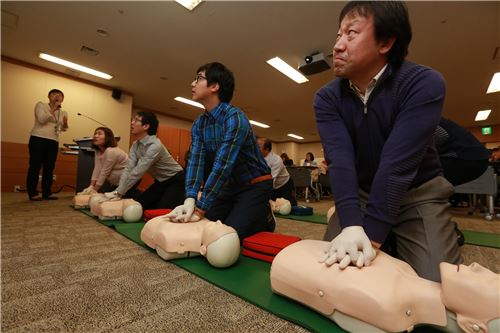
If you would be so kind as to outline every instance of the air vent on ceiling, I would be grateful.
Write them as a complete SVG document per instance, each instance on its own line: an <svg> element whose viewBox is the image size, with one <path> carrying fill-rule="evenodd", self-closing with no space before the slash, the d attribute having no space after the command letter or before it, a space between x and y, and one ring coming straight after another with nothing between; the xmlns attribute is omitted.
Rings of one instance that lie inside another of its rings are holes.
<svg viewBox="0 0 500 333"><path fill-rule="evenodd" d="M73 76L79 77L81 74L81 72L67 68L65 69L65 73Z"/></svg>
<svg viewBox="0 0 500 333"><path fill-rule="evenodd" d="M93 56L97 56L99 53L99 51L92 48L86 46L82 46L80 50L82 52Z"/></svg>
<svg viewBox="0 0 500 333"><path fill-rule="evenodd" d="M19 17L15 14L4 10L2 8L1 13L1 26L13 29L17 29Z"/></svg>

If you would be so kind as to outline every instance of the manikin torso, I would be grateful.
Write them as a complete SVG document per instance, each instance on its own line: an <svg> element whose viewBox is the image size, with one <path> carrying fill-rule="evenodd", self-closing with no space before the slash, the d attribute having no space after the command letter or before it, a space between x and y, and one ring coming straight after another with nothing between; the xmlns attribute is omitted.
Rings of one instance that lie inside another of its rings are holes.
<svg viewBox="0 0 500 333"><path fill-rule="evenodd" d="M331 318L344 328L351 331L390 332L399 332L412 329L416 324L430 324L445 327L452 332L460 331L454 322L450 324L445 305L459 313L464 309L459 298L451 301L456 307L451 307L441 299L441 284L420 278L409 265L380 251L373 263L361 269L351 266L341 271L336 264L330 267L318 262L328 242L309 240L304 240L288 246L276 256L271 269L271 282L273 291L296 300ZM463 283L467 282L476 288L484 288L483 279L496 279L496 287L485 292L490 298L482 295L470 303L484 302L483 306L496 309L488 313L487 319L475 317L474 322L485 322L500 316L498 309L498 300L500 295L498 287L498 275L488 271L474 277L460 276L451 288L452 295L463 289ZM447 282L448 273L442 270L443 286ZM487 326L483 325L483 332L487 332ZM474 296L478 294L469 290ZM456 271L457 267L450 264ZM467 307L475 308L474 304Z"/></svg>

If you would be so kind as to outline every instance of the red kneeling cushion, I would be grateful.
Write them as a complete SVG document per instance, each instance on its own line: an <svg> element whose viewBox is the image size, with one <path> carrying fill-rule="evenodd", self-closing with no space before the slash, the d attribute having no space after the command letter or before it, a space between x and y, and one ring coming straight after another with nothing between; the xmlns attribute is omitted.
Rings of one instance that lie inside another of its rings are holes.
<svg viewBox="0 0 500 333"><path fill-rule="evenodd" d="M272 262L274 256L280 252L284 248L289 245L301 240L300 237L269 232L260 232L248 237L243 240L243 250L241 254L261 260Z"/></svg>
<svg viewBox="0 0 500 333"><path fill-rule="evenodd" d="M173 210L171 209L150 209L144 211L144 220L147 221L152 218L170 213Z"/></svg>

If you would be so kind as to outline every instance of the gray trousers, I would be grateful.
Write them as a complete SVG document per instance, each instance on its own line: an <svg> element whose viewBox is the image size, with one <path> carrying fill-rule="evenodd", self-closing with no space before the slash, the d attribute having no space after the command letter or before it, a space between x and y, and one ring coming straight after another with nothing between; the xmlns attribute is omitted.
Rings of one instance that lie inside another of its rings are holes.
<svg viewBox="0 0 500 333"><path fill-rule="evenodd" d="M454 191L453 187L445 178L438 176L416 188L409 190L402 201L396 224L392 227L391 232L395 240L395 248L398 258L410 264L419 276L433 281L440 282L439 262L447 262L453 264L461 264L463 260L457 242L457 236L454 226L451 222L451 217L447 210L449 206L448 198ZM336 237L341 231L338 215L335 213L329 221L324 239L329 241ZM365 212L369 195L365 192L360 190L360 197L361 211Z"/></svg>

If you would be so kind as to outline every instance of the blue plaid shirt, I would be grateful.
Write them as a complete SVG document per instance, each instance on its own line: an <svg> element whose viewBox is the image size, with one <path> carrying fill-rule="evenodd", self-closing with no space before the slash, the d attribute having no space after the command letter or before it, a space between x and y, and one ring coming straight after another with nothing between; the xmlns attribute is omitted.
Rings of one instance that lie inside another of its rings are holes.
<svg viewBox="0 0 500 333"><path fill-rule="evenodd" d="M248 119L241 110L227 103L221 103L210 112L206 111L195 120L192 129L192 136L191 153L186 172L186 197L197 198L197 194L204 179L205 183L201 197L197 202L197 207L203 210L209 209L223 186L227 182L240 185L247 184L253 179L270 173L270 170L260 151L254 134Z"/></svg>

